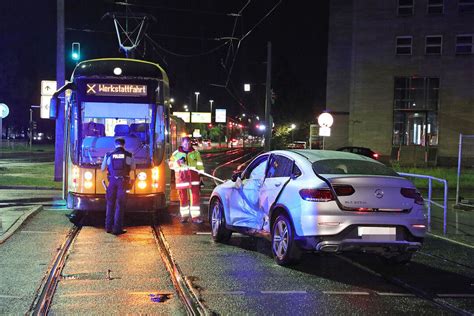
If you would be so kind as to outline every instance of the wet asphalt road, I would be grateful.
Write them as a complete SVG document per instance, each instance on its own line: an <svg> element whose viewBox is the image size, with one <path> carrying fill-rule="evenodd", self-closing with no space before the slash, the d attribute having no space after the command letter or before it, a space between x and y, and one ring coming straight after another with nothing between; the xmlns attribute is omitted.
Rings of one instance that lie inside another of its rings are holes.
<svg viewBox="0 0 474 316"><path fill-rule="evenodd" d="M305 254L300 264L286 269L275 264L271 256L270 243L265 240L235 234L227 245L212 242L208 222L201 225L179 223L178 205L173 202L168 211L160 214L158 222L170 246L172 254L184 275L209 311L223 315L270 315L421 314L432 315L453 314L446 305L474 313L474 249L429 236L422 251L416 255L409 265L395 268L387 266L375 256L352 254L347 255ZM175 292L152 239L148 218L127 216L128 233L119 238L103 233L103 216L91 216L74 244L53 301L52 314L164 314L184 315L185 311ZM46 270L71 225L63 214L67 212L48 207L24 224L20 230L0 248L0 314L25 314ZM211 173L218 167L215 176L229 178L233 170L253 155L238 149L223 153L203 154L207 172ZM201 208L207 219L208 198L214 183L205 179ZM159 304L152 298L161 293L170 294L170 299ZM237 160L222 167L223 162Z"/></svg>

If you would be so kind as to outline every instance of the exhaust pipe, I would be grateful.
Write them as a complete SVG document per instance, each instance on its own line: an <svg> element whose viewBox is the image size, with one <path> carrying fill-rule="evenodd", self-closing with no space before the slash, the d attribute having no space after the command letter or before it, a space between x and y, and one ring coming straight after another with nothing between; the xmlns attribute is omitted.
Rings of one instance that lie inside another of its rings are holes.
<svg viewBox="0 0 474 316"><path fill-rule="evenodd" d="M338 245L324 244L318 244L316 247L316 248L318 251L327 252L338 252L339 248L339 246Z"/></svg>

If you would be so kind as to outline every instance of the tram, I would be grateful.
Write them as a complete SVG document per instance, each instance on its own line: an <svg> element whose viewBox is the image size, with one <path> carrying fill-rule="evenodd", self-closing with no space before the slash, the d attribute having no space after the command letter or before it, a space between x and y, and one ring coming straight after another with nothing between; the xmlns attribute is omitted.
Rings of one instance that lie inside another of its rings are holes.
<svg viewBox="0 0 474 316"><path fill-rule="evenodd" d="M173 117L170 131L169 98L169 84L167 74L158 64L134 59L106 58L83 61L75 67L70 82L56 92L53 96L50 107L51 117L55 118L58 104L58 95L68 90L65 109L64 191L66 192L67 207L79 211L104 211L106 206L105 194L108 183L106 172L100 170L101 164L106 154L115 149L114 141L117 136L125 139L125 148L133 154L137 169L131 175L133 185L128 192L126 212L151 212L167 207L167 186L170 182L171 174L166 161L172 151L180 141L182 126Z"/></svg>

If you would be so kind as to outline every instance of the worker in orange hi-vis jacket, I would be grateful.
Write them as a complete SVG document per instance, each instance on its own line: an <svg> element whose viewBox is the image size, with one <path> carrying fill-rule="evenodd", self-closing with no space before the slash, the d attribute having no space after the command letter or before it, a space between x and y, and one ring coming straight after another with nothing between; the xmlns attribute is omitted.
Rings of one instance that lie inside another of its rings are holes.
<svg viewBox="0 0 474 316"><path fill-rule="evenodd" d="M199 224L203 222L201 218L200 207L200 174L191 168L198 170L204 170L203 163L199 152L192 147L190 137L183 137L181 141L181 146L174 152L172 154L169 161L169 167L175 171L176 188L178 191L180 203L180 208L181 222L186 223L191 216L192 222Z"/></svg>

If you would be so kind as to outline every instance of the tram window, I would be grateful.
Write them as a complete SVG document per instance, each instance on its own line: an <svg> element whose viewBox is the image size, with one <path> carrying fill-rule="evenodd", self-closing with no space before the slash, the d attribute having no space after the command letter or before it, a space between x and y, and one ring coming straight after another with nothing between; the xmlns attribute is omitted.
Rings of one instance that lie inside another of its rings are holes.
<svg viewBox="0 0 474 316"><path fill-rule="evenodd" d="M133 154L137 165L145 166L151 164L150 146L151 132L150 125L153 109L153 105L148 104L83 102L82 105L81 125L82 139L79 139L80 163L87 165L97 165L101 163L106 153L115 149L114 141L117 135L125 139L125 148Z"/></svg>

